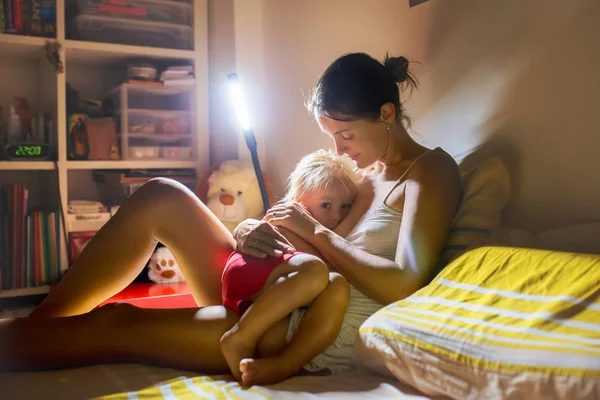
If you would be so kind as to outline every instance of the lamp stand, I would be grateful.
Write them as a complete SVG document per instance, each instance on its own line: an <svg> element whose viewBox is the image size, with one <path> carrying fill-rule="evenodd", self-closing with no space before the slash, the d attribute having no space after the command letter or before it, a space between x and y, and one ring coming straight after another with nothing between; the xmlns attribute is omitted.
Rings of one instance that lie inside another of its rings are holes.
<svg viewBox="0 0 600 400"><path fill-rule="evenodd" d="M270 207L269 202L268 195L262 172L259 161L257 150L257 142L254 133L252 129L248 129L243 131L244 136L246 143L251 155L256 177L258 182L262 198L263 204L263 208L265 215Z"/></svg>

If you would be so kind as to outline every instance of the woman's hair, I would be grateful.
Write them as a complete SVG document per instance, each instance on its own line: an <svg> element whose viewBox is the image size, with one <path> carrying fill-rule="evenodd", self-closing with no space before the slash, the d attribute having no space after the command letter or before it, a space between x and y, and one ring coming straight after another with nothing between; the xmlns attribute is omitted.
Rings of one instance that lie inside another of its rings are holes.
<svg viewBox="0 0 600 400"><path fill-rule="evenodd" d="M323 74L312 91L307 102L307 110L315 117L322 115L335 120L348 121L360 119L379 120L382 105L389 102L394 104L396 108L396 118L402 120L410 126L410 120L404 113L403 105L400 100L399 87L402 91L408 88L412 89L418 87L418 81L409 69L409 61L404 57L392 57L386 56L383 63L364 53L352 53L343 56L334 61Z"/></svg>
<svg viewBox="0 0 600 400"><path fill-rule="evenodd" d="M317 150L317 151L304 156L291 174L288 179L286 196L280 201L283 203L298 201L305 195L316 190L325 190L331 185L338 182L346 194L354 195L356 191L357 178L346 158L338 155L329 150Z"/></svg>

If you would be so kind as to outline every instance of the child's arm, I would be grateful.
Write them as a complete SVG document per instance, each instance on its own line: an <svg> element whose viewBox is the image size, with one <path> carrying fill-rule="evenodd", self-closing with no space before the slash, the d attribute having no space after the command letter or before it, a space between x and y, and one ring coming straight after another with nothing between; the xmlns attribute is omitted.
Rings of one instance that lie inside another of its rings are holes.
<svg viewBox="0 0 600 400"><path fill-rule="evenodd" d="M336 234L343 238L347 236L360 220L372 204L374 196L373 184L368 177L363 177L357 186L357 192L350 211L347 215L334 230Z"/></svg>
<svg viewBox="0 0 600 400"><path fill-rule="evenodd" d="M277 228L280 232L294 247L297 251L306 253L311 254L323 260L321 254L313 246L303 239L289 230L282 227Z"/></svg>

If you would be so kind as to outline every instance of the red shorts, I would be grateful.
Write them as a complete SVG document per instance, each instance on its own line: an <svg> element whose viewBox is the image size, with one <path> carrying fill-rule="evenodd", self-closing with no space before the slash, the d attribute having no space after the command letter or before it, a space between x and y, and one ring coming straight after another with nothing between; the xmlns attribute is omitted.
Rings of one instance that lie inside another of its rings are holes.
<svg viewBox="0 0 600 400"><path fill-rule="evenodd" d="M236 251L230 254L222 275L222 295L223 305L241 314L245 312L251 304L251 298L257 294L263 287L269 275L276 267L298 253L290 254L285 254L280 257L268 257L264 259L260 259L240 253Z"/></svg>

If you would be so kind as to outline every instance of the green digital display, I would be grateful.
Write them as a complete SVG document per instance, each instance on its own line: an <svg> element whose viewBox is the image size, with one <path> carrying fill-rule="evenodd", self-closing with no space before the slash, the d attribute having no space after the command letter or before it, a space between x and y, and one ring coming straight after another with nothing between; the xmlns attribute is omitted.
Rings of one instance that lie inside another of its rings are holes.
<svg viewBox="0 0 600 400"><path fill-rule="evenodd" d="M27 157L32 156L37 156L41 155L42 149L42 147L38 145L17 145L16 148L14 155L18 157L19 156L25 156Z"/></svg>
<svg viewBox="0 0 600 400"><path fill-rule="evenodd" d="M44 160L49 157L51 152L50 147L46 144L37 144L33 143L27 144L18 144L10 144L5 147L5 153L6 157L10 160Z"/></svg>

